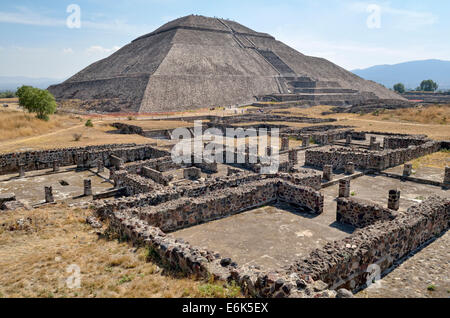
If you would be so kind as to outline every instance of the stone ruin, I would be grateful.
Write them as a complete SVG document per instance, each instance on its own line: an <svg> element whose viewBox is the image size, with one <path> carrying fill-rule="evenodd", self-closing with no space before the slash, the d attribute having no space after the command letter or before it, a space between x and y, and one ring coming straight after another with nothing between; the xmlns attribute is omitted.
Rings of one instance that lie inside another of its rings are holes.
<svg viewBox="0 0 450 318"><path fill-rule="evenodd" d="M406 99L374 82L367 81L353 74L324 59L304 55L289 47L268 34L254 31L234 21L195 15L190 15L167 23L151 33L139 37L110 56L89 66L62 83L49 87L49 91L60 101L71 100L79 103L84 110L103 112L121 112L144 113L174 111L198 108L201 104L216 107L257 103L257 105L267 106L266 101L283 103L287 105L312 105L323 104L344 106L369 103L407 103ZM200 63L206 59L209 63Z"/></svg>
<svg viewBox="0 0 450 318"><path fill-rule="evenodd" d="M283 131L280 143L285 153L277 173L260 174L261 162L251 162L251 157L246 153L244 162L239 164L218 163L194 160L189 163L178 164L173 161L169 151L150 145L110 145L8 154L0 155L0 174L15 173L20 176L29 171L74 165L81 169L94 168L101 172L108 168L110 181L116 188L109 193L92 193L91 180L84 180L83 196L93 196L96 214L101 220L108 220L110 230L128 238L135 244L151 248L166 264L188 274L236 282L246 295L256 297L335 297L340 288L356 291L364 287L367 279L367 269L370 264L378 264L383 272L408 254L447 229L450 221L450 199L433 196L403 211L399 211L400 190L394 189L387 191L388 205L384 206L350 196L352 179L362 175L382 173L387 168L401 165L411 160L449 147L450 142L437 142L422 136L395 135L373 132L356 132L349 127L308 128L304 129L289 128ZM253 265L240 265L214 251L192 245L181 239L175 239L170 233L207 222L224 218L279 201L316 217L324 212L324 196L320 189L336 183L340 186L337 194L336 223L352 226L356 230L343 239L327 243L321 248L314 250L306 257L298 258L288 266L272 271L263 270ZM7 210L16 199L14 195L1 195L0 207ZM55 202L51 187L45 186L45 202ZM444 188L450 185L450 169L446 168L444 179L439 184ZM399 178L411 178L411 167L407 165ZM303 140L301 146L295 148L289 143L290 139ZM304 166L300 162L298 151L305 152ZM378 143L376 150L370 146Z"/></svg>

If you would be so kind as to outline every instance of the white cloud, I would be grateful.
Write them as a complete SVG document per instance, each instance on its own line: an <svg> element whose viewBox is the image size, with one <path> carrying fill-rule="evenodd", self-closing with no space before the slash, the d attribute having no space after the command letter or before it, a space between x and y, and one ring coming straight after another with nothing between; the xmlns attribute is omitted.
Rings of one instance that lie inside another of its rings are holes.
<svg viewBox="0 0 450 318"><path fill-rule="evenodd" d="M72 48L65 48L62 50L64 54L73 54L74 52Z"/></svg>
<svg viewBox="0 0 450 318"><path fill-rule="evenodd" d="M36 12L24 7L18 7L16 11L12 12L0 11L0 23L19 24L25 25L57 27L67 27L67 16L65 15L61 18L55 18L47 16L41 13ZM135 25L127 23L125 20L101 21L97 20L93 21L84 18L82 14L82 28L109 31L114 31L114 32L139 34L148 33L154 30L155 26L145 25Z"/></svg>
<svg viewBox="0 0 450 318"><path fill-rule="evenodd" d="M65 26L65 20L52 18L43 16L39 14L24 7L19 7L17 12L0 12L0 23L21 24L27 25L44 26Z"/></svg>
<svg viewBox="0 0 450 318"><path fill-rule="evenodd" d="M121 48L119 46L115 46L111 48L105 48L99 45L95 45L86 49L86 52L89 54L109 54L115 52Z"/></svg>

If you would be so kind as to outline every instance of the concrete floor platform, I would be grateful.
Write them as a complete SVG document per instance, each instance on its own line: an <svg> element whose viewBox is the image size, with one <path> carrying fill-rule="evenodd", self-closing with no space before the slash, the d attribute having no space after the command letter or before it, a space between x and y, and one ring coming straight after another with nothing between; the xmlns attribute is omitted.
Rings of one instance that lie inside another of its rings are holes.
<svg viewBox="0 0 450 318"><path fill-rule="evenodd" d="M218 252L224 257L229 257L240 265L256 265L268 270L277 270L292 263L295 259L307 256L313 249L321 247L328 242L344 238L355 229L350 226L346 226L335 223L335 212L330 211L318 216L297 210L284 203L280 203L273 206L266 206L226 218L185 229L172 233L173 237L182 238L194 245L204 247Z"/></svg>
<svg viewBox="0 0 450 318"><path fill-rule="evenodd" d="M53 190L53 194L55 201L75 202L82 200L92 200L92 197L80 197L84 191L84 179L91 179L93 195L113 188L113 185L106 180L109 175L109 170L106 168L100 176L95 173L96 169L92 170L76 171L76 167L61 167L59 172L55 173L50 169L27 172L25 178L18 178L17 174L6 175L0 176L0 193L14 193L17 199L25 202L31 205L39 204L44 202L44 186L52 186ZM66 181L69 185L61 185L60 180Z"/></svg>

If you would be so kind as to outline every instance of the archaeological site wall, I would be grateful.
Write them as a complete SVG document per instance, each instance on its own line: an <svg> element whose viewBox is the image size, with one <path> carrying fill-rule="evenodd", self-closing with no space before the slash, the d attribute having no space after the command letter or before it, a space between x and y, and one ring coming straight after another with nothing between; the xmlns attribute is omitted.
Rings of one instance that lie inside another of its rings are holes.
<svg viewBox="0 0 450 318"><path fill-rule="evenodd" d="M411 160L439 151L441 148L441 142L428 141L420 145L391 150L375 151L356 149L334 146L329 146L318 149L310 149L306 151L305 158L305 164L309 166L318 167L322 167L325 165L332 165L334 170L342 170L348 162L353 162L359 169L366 170L373 170L378 171L399 165Z"/></svg>
<svg viewBox="0 0 450 318"><path fill-rule="evenodd" d="M397 216L397 212L383 207L372 202L354 198L337 198L337 207L336 218L337 222L348 224L358 228L362 228L381 220L394 220Z"/></svg>
<svg viewBox="0 0 450 318"><path fill-rule="evenodd" d="M80 168L87 168L96 167L98 161L103 162L104 166L111 166L110 157L112 155L122 158L126 162L154 158L169 155L167 151L161 150L149 145L123 144L113 144L111 145L105 145L46 150L11 153L0 155L0 174L5 174L17 172L21 166L24 171L29 171L47 169L53 167L54 162L57 162L59 166L67 166L76 165Z"/></svg>
<svg viewBox="0 0 450 318"><path fill-rule="evenodd" d="M423 202L408 209L406 213L400 213L395 219L380 221L356 231L350 236L342 240L326 244L323 248L313 251L308 257L297 262L290 267L290 272L310 276L316 280L321 280L328 284L330 288L334 289L343 287L351 290L355 290L364 286L370 280L368 268L371 264L376 264L379 268L381 273L387 270L397 261L439 234L448 229L450 218L450 199L433 196Z"/></svg>

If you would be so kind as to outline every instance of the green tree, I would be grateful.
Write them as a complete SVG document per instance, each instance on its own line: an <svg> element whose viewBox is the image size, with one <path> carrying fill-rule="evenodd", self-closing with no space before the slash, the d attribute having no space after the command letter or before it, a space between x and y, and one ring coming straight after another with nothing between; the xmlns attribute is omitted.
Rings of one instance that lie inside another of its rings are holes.
<svg viewBox="0 0 450 318"><path fill-rule="evenodd" d="M48 120L50 115L56 111L57 105L54 96L50 92L29 86L23 86L18 89L16 94L19 98L19 104L25 109L29 112L36 113L38 118L44 120Z"/></svg>
<svg viewBox="0 0 450 318"><path fill-rule="evenodd" d="M423 91L433 92L437 90L438 86L438 84L432 80L430 79L431 80L426 80L422 81L420 85L420 89Z"/></svg>
<svg viewBox="0 0 450 318"><path fill-rule="evenodd" d="M404 84L400 83L398 83L394 85L393 88L397 93L403 94L405 92L405 88Z"/></svg>

